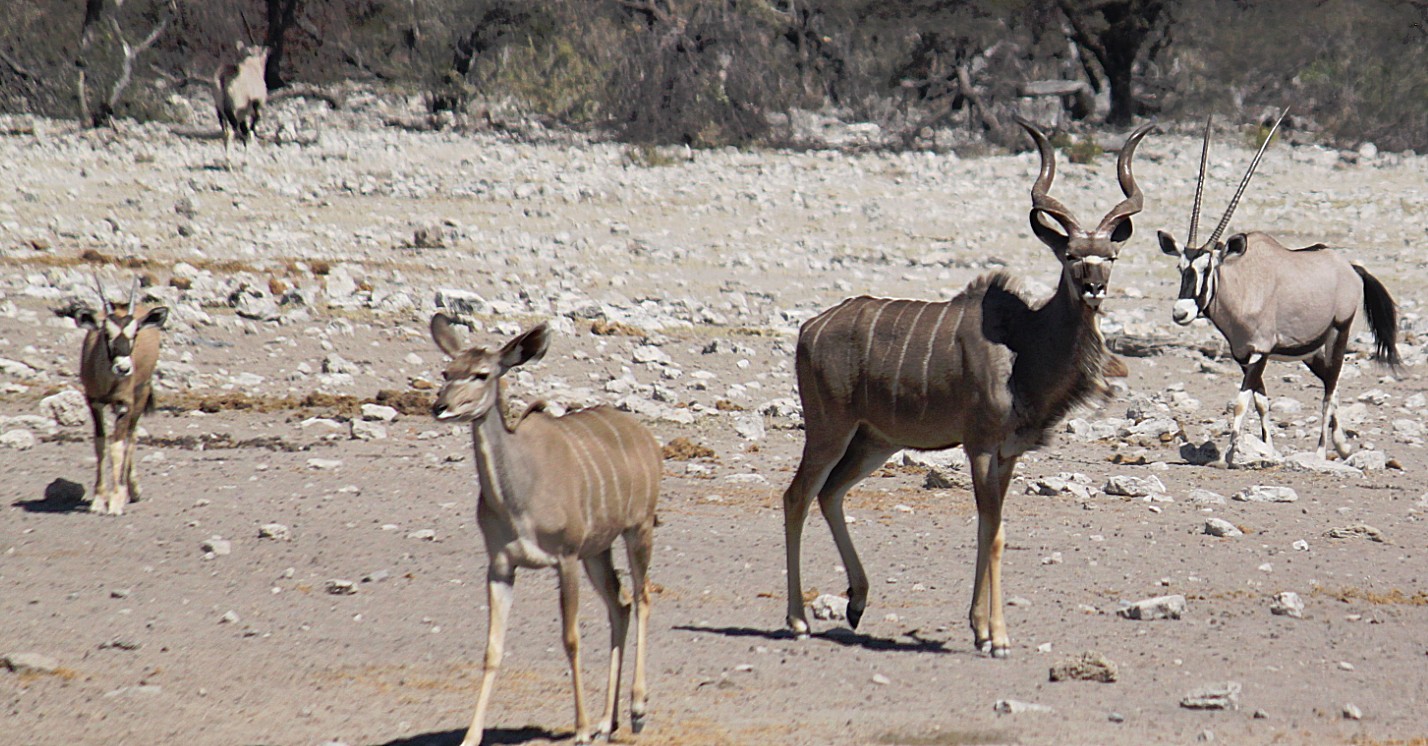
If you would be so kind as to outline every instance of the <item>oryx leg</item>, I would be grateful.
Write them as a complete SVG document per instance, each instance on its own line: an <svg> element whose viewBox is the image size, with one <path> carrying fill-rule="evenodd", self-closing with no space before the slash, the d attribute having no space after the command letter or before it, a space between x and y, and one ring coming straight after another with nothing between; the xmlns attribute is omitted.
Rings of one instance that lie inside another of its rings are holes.
<svg viewBox="0 0 1428 746"><path fill-rule="evenodd" d="M1338 402L1337 385L1342 367L1344 351L1347 344L1347 335L1340 333L1325 349L1306 361L1306 365L1322 382L1324 391L1321 407L1321 431L1316 453L1320 459L1327 457L1327 446L1331 441L1339 458L1347 458L1350 452L1342 425L1337 415Z"/></svg>
<svg viewBox="0 0 1428 746"><path fill-rule="evenodd" d="M983 452L969 455L978 515L978 546L974 582L973 599L968 613L977 649L1002 659L1009 655L1009 637L1006 630L1000 579L1001 560L1004 544L1002 509L1004 499L1016 462L1016 457L1004 459L993 453Z"/></svg>
<svg viewBox="0 0 1428 746"><path fill-rule="evenodd" d="M107 513L109 497L112 490L107 481L108 469L107 459L109 452L107 441L109 428L107 422L108 414L106 405L98 403L90 403L90 409L94 430L94 445L96 461L96 478L90 505L91 512L100 513Z"/></svg>
<svg viewBox="0 0 1428 746"><path fill-rule="evenodd" d="M1226 451L1226 464L1234 464L1237 442L1247 413L1257 393L1263 391L1262 375L1269 361L1268 355L1252 354L1246 363L1241 364L1244 375L1241 386L1234 403L1229 445ZM1267 425L1264 432L1268 434Z"/></svg>
<svg viewBox="0 0 1428 746"><path fill-rule="evenodd" d="M613 562L611 549L607 549L585 559L583 563L590 580L607 608L610 627L610 660L604 713L594 732L595 738L607 738L618 728L617 711L623 659L624 661L631 606L621 598L620 583Z"/></svg>
<svg viewBox="0 0 1428 746"><path fill-rule="evenodd" d="M493 555L490 559L487 582L488 598L488 636L484 658L482 678L473 720L460 746L479 746L483 737L485 716L493 688L494 681L501 664L508 617L513 600L514 567L505 555Z"/></svg>
<svg viewBox="0 0 1428 746"><path fill-rule="evenodd" d="M850 627L856 629L866 607L869 585L867 577L854 546L843 510L843 500L849 489L885 463L888 457L899 449L873 440L862 430L854 435L843 456L833 468L818 495L821 510L829 526L849 579L847 617Z"/></svg>
<svg viewBox="0 0 1428 746"><path fill-rule="evenodd" d="M562 642L570 665L574 694L576 731L574 740L578 744L588 744L591 738L588 716L584 706L584 694L580 660L578 618L579 594L579 580L575 557L562 557L557 564L562 625Z"/></svg>
<svg viewBox="0 0 1428 746"><path fill-rule="evenodd" d="M799 637L808 636L810 628L805 615L801 579L801 537L808 511L814 496L821 491L830 473L843 457L856 431L840 431L830 433L831 427L808 420L805 425L806 439L802 457L792 481L784 494L787 581L788 589L786 626Z"/></svg>
<svg viewBox="0 0 1428 746"><path fill-rule="evenodd" d="M1268 362L1250 371L1248 375L1253 375L1253 379L1248 383L1253 395L1253 403L1261 425L1261 439L1265 444L1268 450L1273 451L1272 430L1270 419L1270 402L1263 379Z"/></svg>
<svg viewBox="0 0 1428 746"><path fill-rule="evenodd" d="M108 508L108 515L122 515L129 498L128 479L129 463L127 457L132 451L135 434L133 410L120 413L106 445L110 488Z"/></svg>
<svg viewBox="0 0 1428 746"><path fill-rule="evenodd" d="M631 693L631 730L636 733L642 732L646 722L647 692L645 674L647 633L650 611L650 597L647 572L652 554L652 526L641 526L624 533L636 616L636 639L635 670Z"/></svg>

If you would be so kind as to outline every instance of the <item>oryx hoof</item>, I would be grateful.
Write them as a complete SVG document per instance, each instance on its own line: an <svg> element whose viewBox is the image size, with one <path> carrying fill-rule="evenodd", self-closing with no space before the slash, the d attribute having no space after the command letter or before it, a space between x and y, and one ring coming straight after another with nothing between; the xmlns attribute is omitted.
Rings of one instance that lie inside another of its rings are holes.
<svg viewBox="0 0 1428 746"><path fill-rule="evenodd" d="M631 719L631 731L636 734L641 733L645 727L646 723L646 715L642 713L637 714L632 714Z"/></svg>
<svg viewBox="0 0 1428 746"><path fill-rule="evenodd" d="M807 639L810 635L810 627L806 620L798 617L790 616L786 618L786 626L794 635L796 639Z"/></svg>

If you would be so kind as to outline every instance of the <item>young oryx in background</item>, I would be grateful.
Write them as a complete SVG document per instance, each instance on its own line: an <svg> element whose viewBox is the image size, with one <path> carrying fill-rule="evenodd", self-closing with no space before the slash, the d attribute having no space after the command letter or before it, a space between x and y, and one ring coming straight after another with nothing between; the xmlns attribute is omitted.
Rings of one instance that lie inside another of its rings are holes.
<svg viewBox="0 0 1428 746"><path fill-rule="evenodd" d="M248 45L240 41L236 45L240 61L221 66L214 76L215 102L227 154L236 133L246 147L252 137L262 109L266 105L268 92L265 81L265 69L270 51L267 47Z"/></svg>
<svg viewBox="0 0 1428 746"><path fill-rule="evenodd" d="M952 299L940 302L862 297L850 299L802 324L797 342L796 373L805 418L806 440L801 462L784 496L788 585L787 625L799 636L808 634L800 572L801 534L810 504L816 495L850 578L848 621L855 628L864 612L870 587L845 522L842 502L848 490L901 448L934 450L963 445L970 462L979 521L974 590L969 616L977 647L999 658L1009 654L1009 640L1003 615L1000 574L1003 545L1002 504L1020 455L1041 445L1070 409L1109 391L1104 379L1109 359L1096 319L1120 245L1132 235L1131 217L1141 211L1143 198L1130 169L1135 148L1153 125L1143 126L1128 137L1120 152L1116 173L1125 198L1088 232L1065 206L1048 194L1055 174L1054 152L1045 136L1030 123L1018 120L1036 142L1042 164L1032 190L1031 225L1037 237L1051 249L1063 268L1054 296L1033 308L1015 293L1013 278L1003 273L981 277Z"/></svg>
<svg viewBox="0 0 1428 746"><path fill-rule="evenodd" d="M117 306L109 301L96 275L95 280L103 308L103 316L88 307L75 310L71 314L78 325L88 330L83 341L79 374L94 425L97 476L91 502L91 512L121 515L127 502L139 500L139 484L134 472L134 455L139 418L154 407L152 380L160 349L160 330L167 320L168 307L155 307L140 315L136 302L139 281L135 279L127 303Z"/></svg>
<svg viewBox="0 0 1428 746"><path fill-rule="evenodd" d="M1341 459L1350 453L1337 412L1337 385L1353 321L1361 304L1377 345L1372 359L1397 367L1401 361L1396 347L1397 323L1395 304L1383 285L1366 270L1321 243L1299 249L1287 249L1267 233L1236 233L1221 244L1220 239L1267 146L1284 117L1282 113L1254 158L1220 222L1204 245L1195 244L1211 130L1207 118L1199 175L1187 240L1183 252L1167 232L1157 232L1162 252L1179 258L1181 284L1172 319L1185 326L1200 316L1207 316L1228 342L1233 357L1245 373L1235 403L1226 462L1233 465L1236 443L1251 401L1260 417L1262 440L1272 449L1269 403L1262 376L1270 359L1303 361L1324 386L1317 456L1324 458L1330 441Z"/></svg>
<svg viewBox="0 0 1428 746"><path fill-rule="evenodd" d="M631 605L623 598L612 555L613 541L624 537L636 610L636 654L631 709L631 728L638 733L646 722L645 656L650 599L647 578L662 460L660 449L648 430L630 416L603 405L554 417L538 403L527 410L514 429L506 426L500 380L511 368L541 359L551 336L545 324L536 325L495 350L462 346L448 317L438 312L429 322L436 346L452 358L432 410L437 420L472 423L476 467L480 484L477 516L488 554L489 628L483 675L474 717L462 746L477 746L482 739L485 714L501 659L516 568L554 568L558 571L564 647L570 662L575 698L577 743L588 743L593 736L584 707L577 622L580 563L608 609L611 632L611 654L605 712L593 735L607 737L617 729L616 711Z"/></svg>

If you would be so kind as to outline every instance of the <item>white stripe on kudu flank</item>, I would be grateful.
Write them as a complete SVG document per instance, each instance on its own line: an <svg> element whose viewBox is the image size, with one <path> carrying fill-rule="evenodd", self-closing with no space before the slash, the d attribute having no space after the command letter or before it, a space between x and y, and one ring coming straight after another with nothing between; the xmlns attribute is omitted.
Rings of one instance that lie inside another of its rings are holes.
<svg viewBox="0 0 1428 746"><path fill-rule="evenodd" d="M929 405L930 385L930 364L936 351L939 333L948 311L952 307L952 303L941 303L942 309L929 335L927 352L922 363L921 381L922 387L920 417L925 415ZM964 307L958 304L959 311L957 324L960 324Z"/></svg>
<svg viewBox="0 0 1428 746"><path fill-rule="evenodd" d="M901 380L901 373L906 362L907 352L911 343L915 336L921 319L929 304L919 304L917 314L909 326L907 334L904 338L897 364L892 373L892 402L895 407L899 399L899 391ZM896 416L896 410L892 413Z"/></svg>

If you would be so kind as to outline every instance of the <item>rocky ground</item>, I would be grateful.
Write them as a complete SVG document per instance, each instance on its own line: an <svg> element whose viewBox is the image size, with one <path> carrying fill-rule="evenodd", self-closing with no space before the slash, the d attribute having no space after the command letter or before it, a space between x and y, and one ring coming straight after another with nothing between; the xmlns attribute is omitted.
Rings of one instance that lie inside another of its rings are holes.
<svg viewBox="0 0 1428 746"><path fill-rule="evenodd" d="M426 414L443 363L425 328L438 307L464 316L475 340L497 340L544 319L559 332L544 362L512 375L512 399L615 404L638 415L668 448L655 556L649 730L621 742L699 744L1428 743L1428 543L1423 380L1428 158L1299 144L1271 148L1232 228L1272 230L1290 245L1327 241L1373 270L1400 301L1404 369L1396 374L1368 362L1369 338L1357 334L1340 390L1355 456L1316 464L1318 382L1299 364L1275 363L1268 377L1279 453L1254 470L1198 465L1205 442L1224 448L1238 371L1212 327L1168 323L1178 278L1152 231L1184 235L1199 147L1187 130L1147 138L1135 165L1147 206L1115 271L1102 329L1130 367L1110 404L1075 412L1049 447L1024 459L1009 494L1004 583L1014 650L1006 662L976 654L965 621L975 549L975 510L958 454L901 454L849 495L849 521L874 583L867 615L854 633L831 598L811 640L785 635L781 497L804 441L791 361L799 322L853 293L942 299L992 268L1019 274L1030 296L1049 294L1058 267L1025 222L1035 155L643 150L548 132L414 132L387 122L412 118L414 102L357 93L339 113L295 99L275 107L259 144L226 157L208 121L82 133L53 120L6 119L0 141L0 467L6 475L0 527L0 739L8 743L456 744L471 716L486 630L483 572L469 435ZM95 270L116 295L138 274L146 301L171 307L159 377L159 410L146 418L139 453L145 497L119 519L88 514L93 457L75 372L81 333L50 309L92 296ZM552 577L525 572L490 718L492 743L537 743L569 737L572 712ZM1113 154L1085 166L1062 162L1053 193L1090 223L1117 201ZM1237 131L1219 133L1205 201L1215 221L1251 155ZM803 566L809 599L847 586L826 527L811 519ZM587 687L597 708L606 638L603 609L587 586L582 605Z"/></svg>

